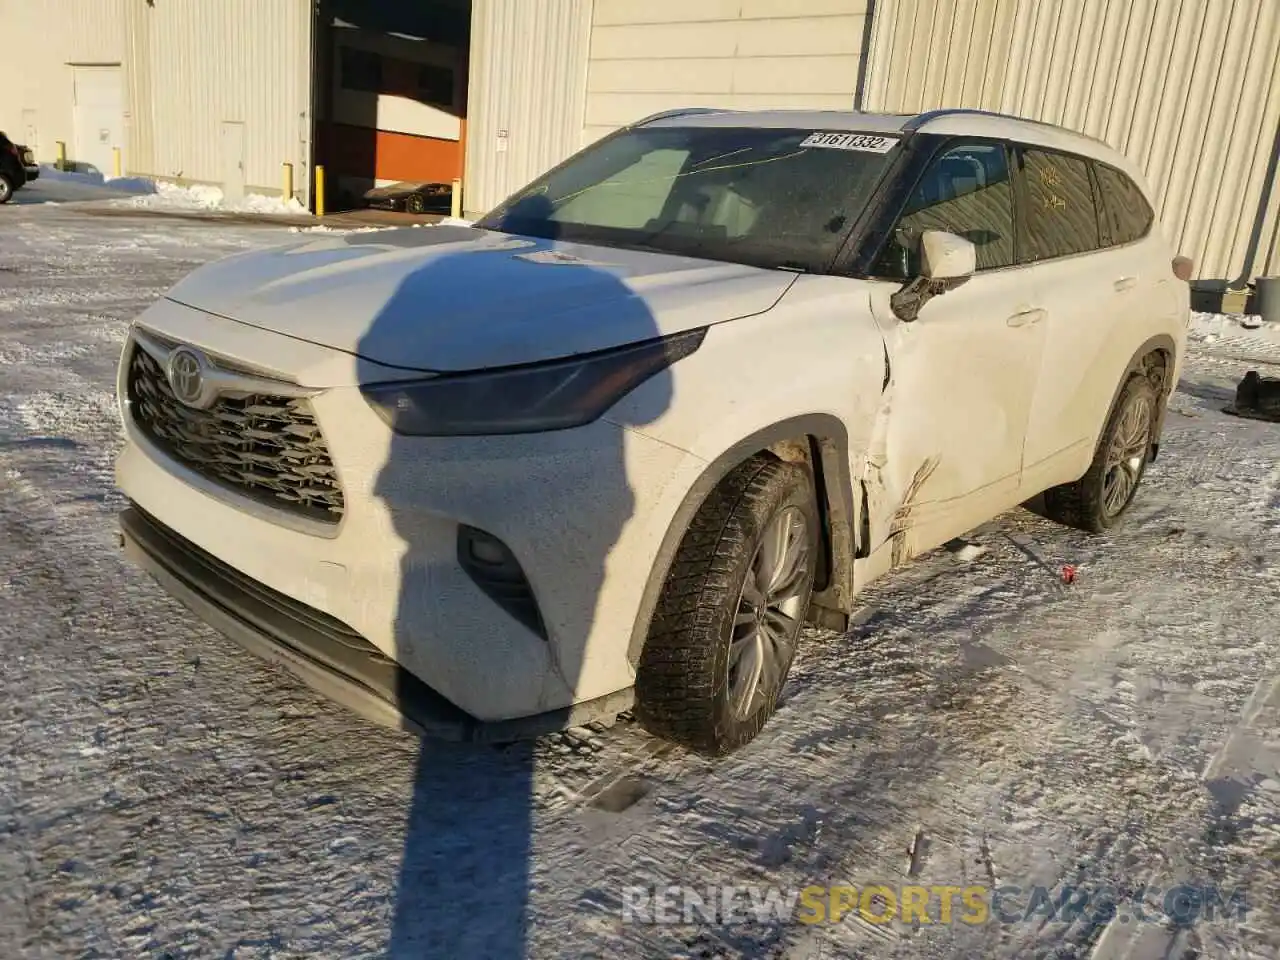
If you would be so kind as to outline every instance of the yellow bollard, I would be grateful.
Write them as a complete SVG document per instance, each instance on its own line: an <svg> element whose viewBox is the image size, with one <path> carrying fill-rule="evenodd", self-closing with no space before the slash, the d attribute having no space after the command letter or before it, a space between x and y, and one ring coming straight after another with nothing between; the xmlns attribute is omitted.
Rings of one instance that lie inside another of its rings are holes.
<svg viewBox="0 0 1280 960"><path fill-rule="evenodd" d="M118 147L113 147L113 175L116 179L122 177L122 150Z"/></svg>
<svg viewBox="0 0 1280 960"><path fill-rule="evenodd" d="M322 218L325 214L325 173L323 165L317 165L315 168L315 182L314 186L315 194L315 215Z"/></svg>
<svg viewBox="0 0 1280 960"><path fill-rule="evenodd" d="M294 193L293 178L293 167L292 163L286 162L282 164L282 198L286 203L293 198Z"/></svg>
<svg viewBox="0 0 1280 960"><path fill-rule="evenodd" d="M66 144L62 141L56 141L56 155L55 168L61 171L66 171Z"/></svg>
<svg viewBox="0 0 1280 960"><path fill-rule="evenodd" d="M454 219L462 217L462 179L455 178L452 182L451 207L451 215Z"/></svg>

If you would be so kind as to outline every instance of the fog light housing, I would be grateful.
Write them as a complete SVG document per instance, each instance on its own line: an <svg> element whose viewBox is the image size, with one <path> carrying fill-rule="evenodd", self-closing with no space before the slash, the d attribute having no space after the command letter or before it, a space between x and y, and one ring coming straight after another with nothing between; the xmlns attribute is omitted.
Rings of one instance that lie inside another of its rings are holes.
<svg viewBox="0 0 1280 960"><path fill-rule="evenodd" d="M458 531L457 552L459 564L477 586L496 603L521 624L546 641L547 635L532 589L517 559L504 542L483 530L461 524Z"/></svg>

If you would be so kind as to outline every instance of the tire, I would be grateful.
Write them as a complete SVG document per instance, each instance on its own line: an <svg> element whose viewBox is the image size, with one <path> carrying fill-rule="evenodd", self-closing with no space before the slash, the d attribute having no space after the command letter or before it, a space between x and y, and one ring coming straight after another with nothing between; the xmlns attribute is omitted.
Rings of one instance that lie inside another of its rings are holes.
<svg viewBox="0 0 1280 960"><path fill-rule="evenodd" d="M405 207L407 212L416 215L420 215L424 213L425 209L425 201L420 195L412 194L406 199Z"/></svg>
<svg viewBox="0 0 1280 960"><path fill-rule="evenodd" d="M1050 518L1066 525L1092 532L1104 532L1118 523L1129 507L1144 475L1149 459L1159 408L1157 390L1146 376L1134 373L1126 382L1109 417L1090 467L1081 480L1046 490L1044 496L1045 510ZM1117 483L1123 484L1123 490L1112 486Z"/></svg>
<svg viewBox="0 0 1280 960"><path fill-rule="evenodd" d="M0 205L9 202L14 192L15 188L9 174L0 171Z"/></svg>
<svg viewBox="0 0 1280 960"><path fill-rule="evenodd" d="M811 478L806 469L760 453L732 470L709 495L689 526L669 570L653 616L637 670L635 714L648 732L708 756L724 755L752 740L772 715L793 660L799 630L810 601L820 545L818 519ZM766 570L775 555L798 558L795 570L777 569L778 584L765 604L759 604L759 585L771 579Z"/></svg>

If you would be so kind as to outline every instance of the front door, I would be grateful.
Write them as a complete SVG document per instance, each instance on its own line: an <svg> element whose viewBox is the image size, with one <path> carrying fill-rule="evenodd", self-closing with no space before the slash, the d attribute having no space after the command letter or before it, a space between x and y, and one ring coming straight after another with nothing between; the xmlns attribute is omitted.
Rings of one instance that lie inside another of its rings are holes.
<svg viewBox="0 0 1280 960"><path fill-rule="evenodd" d="M1044 344L1044 312L1035 309L1029 272L1015 266L1014 201L1006 147L998 142L952 144L933 161L897 225L874 272L888 282L876 284L872 297L873 312L885 336L891 378L874 432L866 473L872 550L888 549L892 567L965 531L1016 504L1027 421ZM925 230L944 230L969 239L977 248L977 272L962 285L928 301L915 320L903 321L892 312L890 298L906 279L919 274L918 241Z"/></svg>

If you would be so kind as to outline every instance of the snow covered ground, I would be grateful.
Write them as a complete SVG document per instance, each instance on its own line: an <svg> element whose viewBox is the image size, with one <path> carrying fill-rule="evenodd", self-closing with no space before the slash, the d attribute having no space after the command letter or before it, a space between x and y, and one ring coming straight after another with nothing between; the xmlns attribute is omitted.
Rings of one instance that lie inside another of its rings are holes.
<svg viewBox="0 0 1280 960"><path fill-rule="evenodd" d="M1091 538L1017 510L972 535L986 551L936 552L867 593L864 621L845 636L811 632L780 711L755 744L718 763L667 750L627 723L503 749L424 744L354 719L195 622L118 554L111 461L119 440L112 379L128 319L198 263L288 237L282 228L79 215L69 208L21 206L0 210L0 752L0 957L741 957L802 958L877 957L1280 957L1280 427L1221 413L1244 369L1280 370L1280 333L1203 318L1166 429L1164 448L1121 530ZM921 885L1019 887L1011 922L876 925L852 911L839 923L623 923L634 885L694 886ZM1174 925L1157 920L1166 892L1182 883L1245 895L1246 918ZM1027 901L1032 887L1119 890L1125 909L1065 919ZM1146 921L1137 923L1131 898L1145 885ZM1064 562L1080 568L1069 587L1055 573Z"/></svg>

